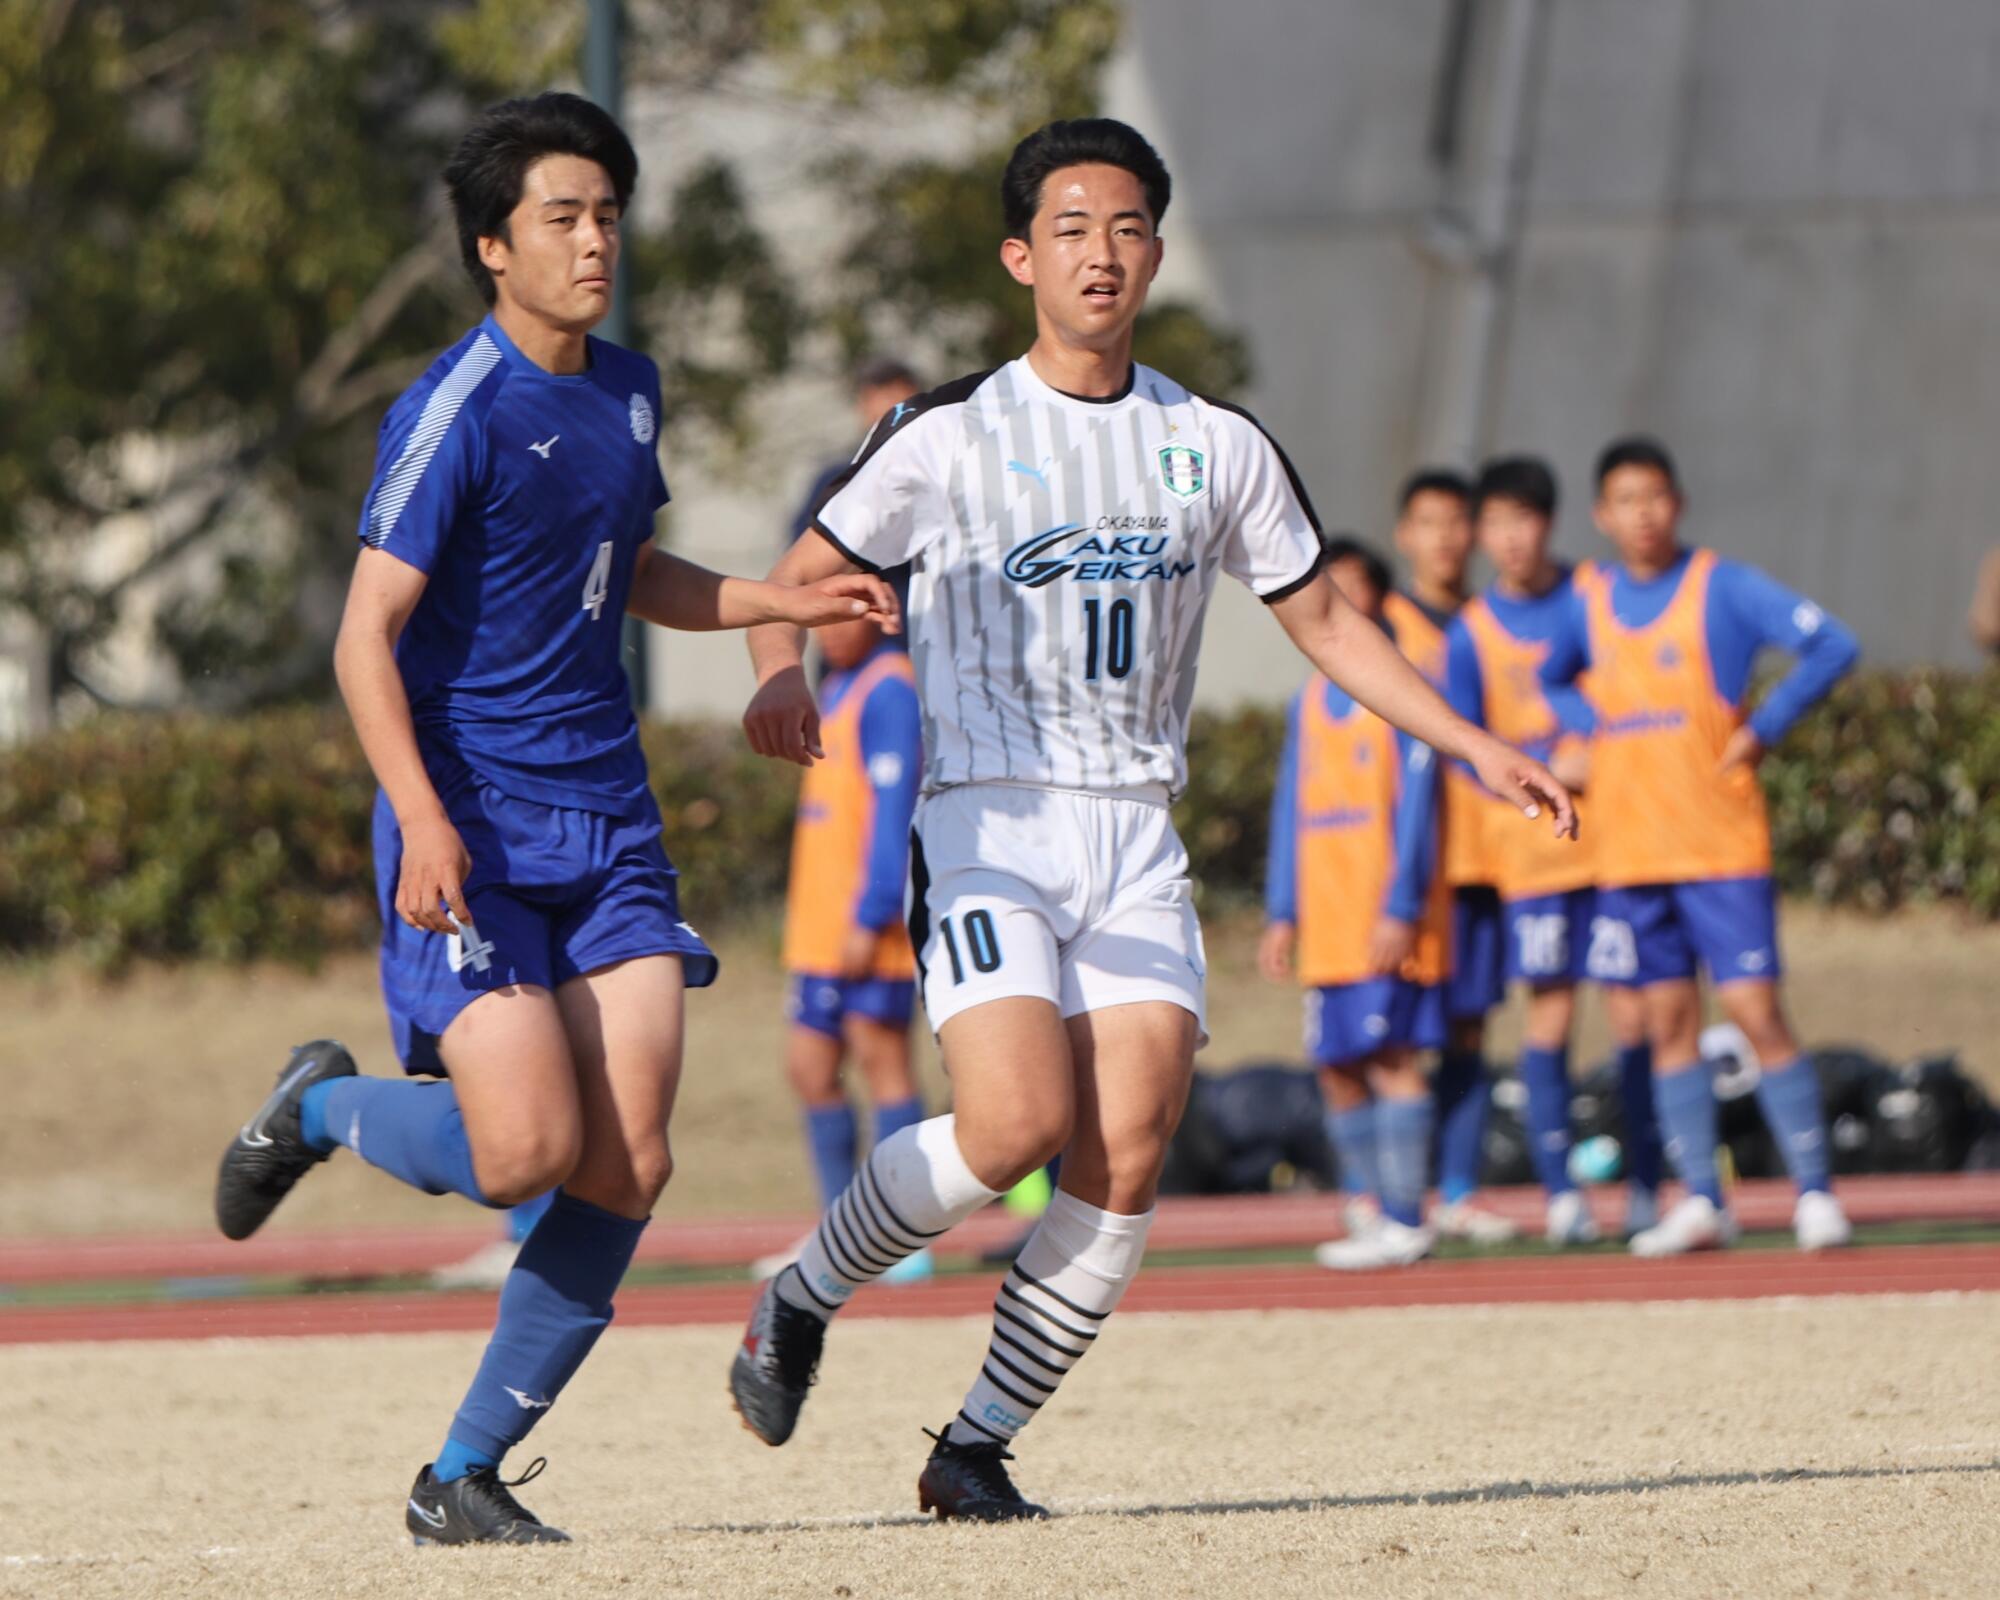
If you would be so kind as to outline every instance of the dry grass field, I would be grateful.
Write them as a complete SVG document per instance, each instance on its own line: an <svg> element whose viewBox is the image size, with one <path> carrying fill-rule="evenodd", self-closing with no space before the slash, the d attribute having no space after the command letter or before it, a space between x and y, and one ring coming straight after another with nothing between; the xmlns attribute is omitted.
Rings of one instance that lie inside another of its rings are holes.
<svg viewBox="0 0 2000 1600"><path fill-rule="evenodd" d="M351 956L310 975L277 968L144 970L110 984L64 969L0 969L0 1081L7 1085L7 1116L0 1120L0 1234L204 1226L213 1164L230 1130L267 1086L290 1043L325 1034L345 1040L370 1072L392 1067L372 958ZM1972 1069L2000 1090L2000 926L1971 926L1948 912L1912 913L1877 922L1801 908L1789 915L1785 939L1796 1015L1808 1041L1865 1041L1893 1059L1958 1047ZM802 1145L779 1070L785 1003L771 932L727 940L720 985L691 997L688 1063L675 1130L679 1172L667 1206L679 1215L808 1209L812 1198ZM1210 1066L1297 1053L1299 1010L1294 994L1262 983L1252 966L1255 927L1241 922L1211 928ZM435 1220L452 1201L427 1200L348 1162L336 1162L287 1205L279 1227ZM1595 1060L1604 1038L1594 1005L1587 1006L1581 1060ZM1511 1012L1496 1025L1496 1049L1511 1051L1517 1021ZM945 1091L925 1041L923 1057L935 1100Z"/></svg>

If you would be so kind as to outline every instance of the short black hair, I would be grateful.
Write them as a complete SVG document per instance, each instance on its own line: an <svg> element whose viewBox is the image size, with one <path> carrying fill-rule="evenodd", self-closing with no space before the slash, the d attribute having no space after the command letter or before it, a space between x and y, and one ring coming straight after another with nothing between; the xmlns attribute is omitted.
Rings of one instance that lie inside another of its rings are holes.
<svg viewBox="0 0 2000 1600"><path fill-rule="evenodd" d="M479 259L479 239L490 236L508 239L508 220L521 199L525 173L538 160L549 155L574 155L597 163L609 175L622 214L637 184L638 159L629 140L614 118L595 103L571 93L549 92L534 97L511 99L488 108L462 137L443 172L465 268L486 304L492 307L498 295L492 275Z"/></svg>
<svg viewBox="0 0 2000 1600"><path fill-rule="evenodd" d="M1647 435L1629 435L1614 440L1604 448L1597 459L1594 475L1596 488L1601 493L1606 479L1614 471L1627 466L1649 467L1661 473L1675 493L1679 494L1680 484L1676 466L1666 447L1655 438Z"/></svg>
<svg viewBox="0 0 2000 1600"><path fill-rule="evenodd" d="M1083 164L1105 164L1128 171L1140 181L1155 230L1159 227L1171 197L1171 178L1157 150L1136 130L1122 121L1102 117L1053 121L1021 140L1012 152L1001 181L1001 198L1007 237L1028 239L1032 220L1040 206L1044 182L1055 170Z"/></svg>
<svg viewBox="0 0 2000 1600"><path fill-rule="evenodd" d="M902 385L921 392L924 386L911 367L899 359L889 355L874 355L857 363L851 374L851 386L857 392L894 385Z"/></svg>
<svg viewBox="0 0 2000 1600"><path fill-rule="evenodd" d="M1323 541L1324 564L1329 567L1337 561L1353 560L1361 563L1368 581L1385 598L1393 588L1393 573L1388 562L1378 551L1354 534L1344 532L1334 534Z"/></svg>
<svg viewBox="0 0 2000 1600"><path fill-rule="evenodd" d="M1497 498L1512 501L1552 520L1558 506L1558 484L1554 471L1543 458L1525 455L1492 458L1482 466L1474 486L1472 508L1475 516L1488 500Z"/></svg>
<svg viewBox="0 0 2000 1600"><path fill-rule="evenodd" d="M1405 479L1398 494L1397 505L1399 514L1407 509L1417 495L1427 492L1442 493L1453 497L1469 507L1472 499L1472 486L1465 475L1454 469L1432 465L1418 468Z"/></svg>

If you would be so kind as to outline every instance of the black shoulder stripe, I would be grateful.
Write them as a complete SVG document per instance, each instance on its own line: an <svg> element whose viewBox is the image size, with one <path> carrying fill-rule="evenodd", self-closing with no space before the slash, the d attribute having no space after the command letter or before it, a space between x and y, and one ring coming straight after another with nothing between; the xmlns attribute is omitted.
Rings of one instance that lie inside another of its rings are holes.
<svg viewBox="0 0 2000 1600"><path fill-rule="evenodd" d="M949 381L899 404L881 418L865 437L851 462L823 486L810 509L810 520L824 532L828 531L818 521L820 512L885 442L918 415L941 406L964 403L997 369L987 369Z"/></svg>
<svg viewBox="0 0 2000 1600"><path fill-rule="evenodd" d="M1247 420L1271 444L1285 471L1292 490L1299 501L1316 535L1324 539L1323 525L1300 477L1282 446L1250 411L1231 402L1204 395L1197 397L1209 404ZM1314 573L1308 573L1291 587L1295 588L1310 580ZM1283 598L1279 595L1266 598Z"/></svg>

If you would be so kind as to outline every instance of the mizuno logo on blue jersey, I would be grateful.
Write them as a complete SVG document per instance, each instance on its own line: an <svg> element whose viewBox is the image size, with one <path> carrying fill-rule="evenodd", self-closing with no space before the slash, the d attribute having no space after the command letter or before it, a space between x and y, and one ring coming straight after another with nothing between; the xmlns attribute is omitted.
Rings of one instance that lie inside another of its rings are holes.
<svg viewBox="0 0 2000 1600"><path fill-rule="evenodd" d="M1093 532L1078 524L1065 524L1026 539L1009 551L1002 568L1009 580L1037 589L1070 574L1080 582L1177 580L1195 572L1196 562L1163 559L1172 540L1164 535L1110 534Z"/></svg>

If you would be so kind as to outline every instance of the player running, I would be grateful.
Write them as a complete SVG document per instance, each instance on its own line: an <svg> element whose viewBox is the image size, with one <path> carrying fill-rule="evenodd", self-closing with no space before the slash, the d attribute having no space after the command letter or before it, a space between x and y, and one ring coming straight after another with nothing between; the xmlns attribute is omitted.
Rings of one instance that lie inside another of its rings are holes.
<svg viewBox="0 0 2000 1600"><path fill-rule="evenodd" d="M1504 1000L1500 915L1488 840L1498 803L1467 772L1448 764L1441 780L1443 874L1452 891L1451 971L1444 990L1448 1034L1431 1082L1437 1130L1439 1204L1430 1220L1437 1234L1492 1245L1515 1237L1514 1224L1476 1203L1492 1084L1484 1054L1486 1016ZM1433 466L1415 470L1401 486L1394 540L1410 571L1408 592L1391 592L1384 604L1384 616L1404 654L1442 691L1446 672L1445 630L1467 597L1467 574L1474 543L1470 483L1457 471ZM1512 826L1503 814L1496 826Z"/></svg>
<svg viewBox="0 0 2000 1600"><path fill-rule="evenodd" d="M1850 1225L1830 1190L1830 1155L1816 1071L1800 1050L1782 1009L1769 825L1756 767L1763 753L1854 664L1859 646L1846 626L1754 568L1681 544L1678 528L1683 505L1673 459L1652 439L1628 438L1610 444L1597 460L1595 520L1616 550L1619 562L1574 591L1540 672L1567 726L1592 732L1589 775L1599 886L1587 963L1593 979L1638 990L1654 1055L1655 1101L1669 1156L1690 1192L1659 1224L1632 1239L1634 1253L1660 1257L1728 1243L1736 1231L1720 1190L1716 1101L1698 1049L1700 1011L1695 964L1706 967L1722 1011L1749 1037L1761 1067L1757 1098L1800 1192L1793 1220L1799 1245L1808 1251L1847 1243ZM1754 658L1768 645L1795 653L1795 667L1750 710L1745 705ZM1588 702L1570 687L1588 671Z"/></svg>
<svg viewBox="0 0 2000 1600"><path fill-rule="evenodd" d="M328 1040L301 1047L223 1156L215 1200L221 1231L238 1240L254 1232L303 1175L341 1146L416 1188L501 1208L558 1189L504 1282L495 1332L441 1450L411 1488L405 1522L418 1543L542 1543L566 1539L518 1503L500 1463L555 1401L611 1319L613 1297L672 1166L666 1129L682 1061L683 989L713 982L716 959L682 918L619 657L623 615L690 630L895 616L893 597L876 577L835 577L803 589L722 578L653 547L650 530L667 493L654 443L661 396L653 362L587 335L609 310L622 218L638 174L632 146L607 113L574 95L551 94L494 106L464 136L444 173L467 271L492 311L403 394L386 417L334 665L380 790L374 820L385 998L404 1071L450 1080L359 1077L346 1050Z"/></svg>
<svg viewBox="0 0 2000 1600"><path fill-rule="evenodd" d="M1519 1076L1526 1092L1526 1122L1534 1164L1547 1199L1545 1237L1558 1247L1595 1241L1597 1225L1571 1173L1569 1049L1593 906L1595 822L1579 797L1582 842L1553 849L1535 829L1492 829L1486 842L1504 916L1504 975L1529 989ZM1447 628L1447 693L1454 710L1561 770L1560 723L1541 690L1537 671L1572 604L1572 574L1549 554L1559 491L1553 470L1539 458L1515 455L1486 463L1473 491L1477 539L1497 573L1492 587L1463 606ZM1649 1050L1631 1006L1614 1001L1629 1183L1627 1230L1634 1234L1655 1224L1660 1155L1653 1116Z"/></svg>
<svg viewBox="0 0 2000 1600"><path fill-rule="evenodd" d="M1009 1446L1097 1338L1140 1265L1165 1152L1185 1102L1203 1018L1204 958L1186 864L1167 806L1185 779L1184 741L1203 615L1220 571L1264 598L1308 660L1363 704L1479 771L1489 787L1566 832L1574 821L1567 794L1544 769L1458 718L1378 628L1341 601L1322 572L1318 528L1288 462L1252 418L1132 363L1132 328L1159 265L1170 178L1152 146L1124 123L1094 119L1053 123L1020 142L1003 176L1004 264L1033 294L1038 335L1025 357L933 390L879 424L847 478L772 576L790 583L911 562L911 644L925 719L926 773L914 826L910 920L924 1001L954 1083L956 1114L930 1119L877 1145L800 1256L759 1298L729 1380L745 1424L772 1445L789 1439L818 1363L826 1323L854 1293L1061 1151L1060 1189L1001 1287L986 1361L921 1473L919 1503L945 1517L1005 1520L1043 1515L1008 1479ZM754 749L808 764L818 752L818 721L793 628L751 633L759 689L744 719Z"/></svg>

